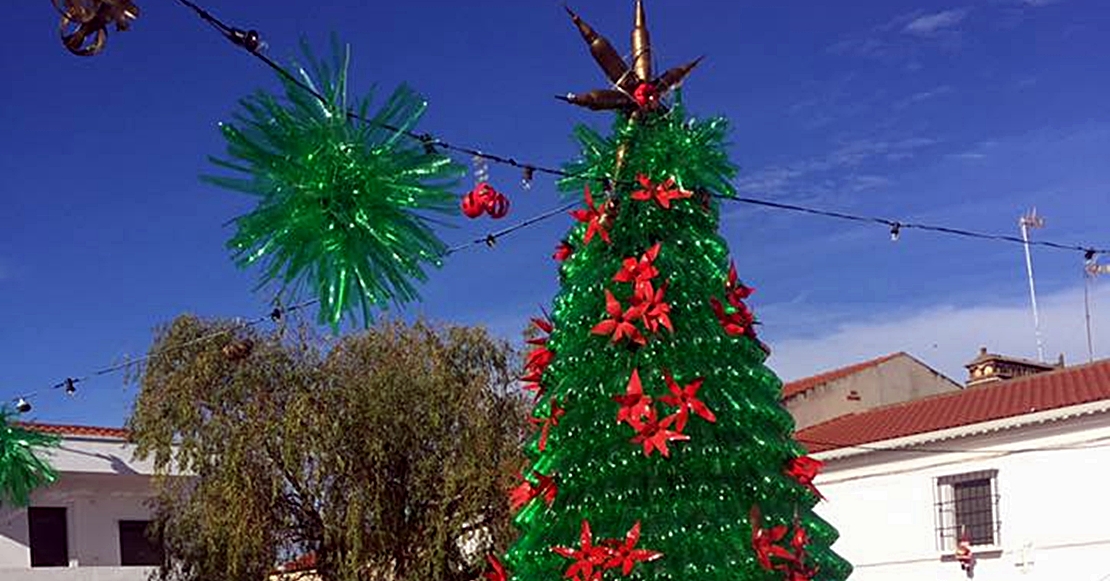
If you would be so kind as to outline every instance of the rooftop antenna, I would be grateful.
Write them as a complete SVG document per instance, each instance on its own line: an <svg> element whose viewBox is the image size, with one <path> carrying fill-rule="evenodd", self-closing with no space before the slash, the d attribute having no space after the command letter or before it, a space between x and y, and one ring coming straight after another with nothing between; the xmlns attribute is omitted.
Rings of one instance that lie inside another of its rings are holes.
<svg viewBox="0 0 1110 581"><path fill-rule="evenodd" d="M1091 321L1090 298L1090 288L1099 274L1110 274L1110 265L1099 264L1097 256L1089 255L1085 262L1084 273L1084 298L1085 316L1086 334L1089 362L1094 362Z"/></svg>
<svg viewBox="0 0 1110 581"><path fill-rule="evenodd" d="M1037 303L1029 240L1029 229L1034 228L1044 228L1044 219L1036 213L1035 208L1021 216L1019 221L1023 242L1028 279L1029 284L1036 342L1039 362L1044 362L1044 345L1041 333Z"/></svg>

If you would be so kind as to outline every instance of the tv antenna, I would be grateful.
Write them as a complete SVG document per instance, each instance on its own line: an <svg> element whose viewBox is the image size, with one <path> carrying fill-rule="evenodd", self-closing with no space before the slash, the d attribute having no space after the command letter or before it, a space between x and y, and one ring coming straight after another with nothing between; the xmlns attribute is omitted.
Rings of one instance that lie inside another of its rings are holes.
<svg viewBox="0 0 1110 581"><path fill-rule="evenodd" d="M1089 255L1085 262L1084 269L1084 296L1085 318L1086 334L1089 362L1094 362L1091 320L1090 297L1090 288L1097 277L1101 274L1110 274L1110 265L1099 264L1097 256Z"/></svg>
<svg viewBox="0 0 1110 581"><path fill-rule="evenodd" d="M1037 344L1038 362L1045 362L1044 353L1044 343L1042 338L1036 296L1034 278L1029 240L1029 229L1034 228L1043 228L1045 223L1043 217L1038 215L1035 208L1020 217L1019 221L1023 242L1026 266L1030 292L1035 335Z"/></svg>

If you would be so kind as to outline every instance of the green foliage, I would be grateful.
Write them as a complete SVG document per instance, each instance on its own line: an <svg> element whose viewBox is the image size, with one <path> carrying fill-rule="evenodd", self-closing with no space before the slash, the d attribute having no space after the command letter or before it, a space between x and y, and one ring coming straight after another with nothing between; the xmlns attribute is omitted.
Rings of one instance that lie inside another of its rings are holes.
<svg viewBox="0 0 1110 581"><path fill-rule="evenodd" d="M369 96L347 102L349 49L345 53L335 46L330 64L316 59L305 45L308 68L296 68L299 78L327 98L326 105L286 77L279 77L285 90L283 98L260 92L241 101L242 110L231 123L221 125L229 159L212 159L215 164L246 177L206 177L210 183L258 197L256 209L236 219L237 233L228 243L240 267L263 264L262 286L274 280L298 293L306 286L321 300L320 319L336 326L344 316L358 313L367 325L375 308L419 299L413 280L426 281L425 265L439 266L446 247L433 231L426 213L452 213L458 210L451 190L464 169L439 153L426 151L422 144L399 133L382 128L382 123L406 132L414 128L426 108L426 102L405 85L397 88L378 112L371 114ZM373 123L348 118L348 110Z"/></svg>
<svg viewBox="0 0 1110 581"><path fill-rule="evenodd" d="M643 524L638 548L663 552L662 559L636 565L629 579L649 581L778 581L784 573L762 569L752 548L749 512L754 504L762 510L766 526L789 523L796 512L810 535L810 562L820 567L818 581L840 581L848 576L852 567L829 549L838 533L812 511L818 498L782 472L788 460L805 452L793 439L793 420L780 403L782 382L764 364L766 355L754 338L727 334L711 309L710 298L724 299L729 263L729 249L718 233L719 207L707 193L731 195L733 170L724 151L725 125L721 120L697 122L686 119L680 106L637 122L621 117L612 138L579 128L583 157L566 168L589 177L564 181L563 188L578 192L588 183L600 206L607 199L600 186L607 178L618 184L608 200L617 210L606 222L613 243L607 244L598 237L583 245L586 224L576 224L566 237L575 252L560 267L562 287L554 302L553 331L547 344L555 356L541 378L548 392L534 411L535 418L547 418L553 399L566 410L540 452L536 435L525 446L535 472L555 476L559 492L550 508L541 497L533 500L514 517L522 535L504 557L513 581L542 581L560 578L573 562L552 551L553 546L578 547L581 522L588 518L595 539L622 539L637 520ZM635 368L661 417L676 411L657 399L669 393L663 374L670 372L680 386L703 378L698 397L716 415L714 424L692 414L684 430L690 441L670 441L670 457L644 454L642 446L632 443L633 427L615 422L620 406L612 397L624 393ZM637 348L590 331L606 317L606 290L611 291L625 309L631 305L633 285L612 280L626 258L638 258L656 242L662 245L654 264L659 271L654 288L669 280L666 297L674 330L649 333L646 345ZM641 172L657 184L671 178L694 195L665 209L654 201L632 200L633 180ZM615 151L622 142L629 148L619 175L615 175ZM741 270L745 260L758 260L758 248L746 248ZM621 571L606 571L605 579L617 578Z"/></svg>
<svg viewBox="0 0 1110 581"><path fill-rule="evenodd" d="M0 502L19 507L28 505L31 492L37 488L53 483L57 478L57 473L41 453L59 445L60 440L57 436L27 429L16 424L17 413L5 405L0 405Z"/></svg>
<svg viewBox="0 0 1110 581"><path fill-rule="evenodd" d="M169 353L151 360L141 375L142 389L129 422L141 456L152 456L160 474L156 532L163 538L171 561L160 573L160 579L258 581L281 562L313 552L321 577L328 581L352 581L384 574L397 581L471 581L481 568L480 556L464 552L458 540L476 535L480 547L503 546L511 532L504 493L522 460L519 451L525 416L519 392L512 390L514 353L480 329L383 322L359 335L336 340L328 349L303 332L294 338L243 331L228 323L182 316L160 332L151 350ZM247 339L254 343L251 356L233 362L221 351L226 344ZM196 338L226 329L220 340L197 342ZM172 476L182 470L193 477Z"/></svg>

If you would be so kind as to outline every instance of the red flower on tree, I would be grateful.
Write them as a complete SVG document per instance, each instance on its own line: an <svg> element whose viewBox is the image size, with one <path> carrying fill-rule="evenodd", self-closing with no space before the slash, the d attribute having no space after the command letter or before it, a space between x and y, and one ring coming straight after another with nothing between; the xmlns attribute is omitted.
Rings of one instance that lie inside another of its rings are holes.
<svg viewBox="0 0 1110 581"><path fill-rule="evenodd" d="M645 201L655 200L661 208L668 209L671 207L671 202L675 200L688 198L692 196L692 192L675 188L675 182L674 178L669 178L665 181L659 184L653 184L649 178L643 174L639 174L637 178L643 189L634 191L631 194L632 200Z"/></svg>
<svg viewBox="0 0 1110 581"><path fill-rule="evenodd" d="M785 467L784 472L814 493L819 498L824 500L823 496L818 490L813 483L816 476L825 464L821 461L808 456L790 458Z"/></svg>
<svg viewBox="0 0 1110 581"><path fill-rule="evenodd" d="M675 423L676 429L680 432L684 430L691 411L711 423L715 423L716 418L712 411L701 401L696 396L705 379L699 378L681 388L674 380L670 372L665 372L665 380L670 391L670 395L666 395L658 398L660 402L678 408L675 415L677 419Z"/></svg>
<svg viewBox="0 0 1110 581"><path fill-rule="evenodd" d="M612 278L616 282L625 282L632 283L638 288L641 283L646 282L658 275L658 271L654 266L653 262L657 257L661 247L661 243L656 243L643 254L639 259L631 257L623 259L621 270Z"/></svg>
<svg viewBox="0 0 1110 581"><path fill-rule="evenodd" d="M651 456L653 451L658 450L663 457L669 457L669 451L667 443L671 441L685 441L690 439L688 435L669 429L676 419L674 414L658 421L655 409L649 409L646 418L646 422L633 424L638 433L631 441L636 444L642 444L645 456Z"/></svg>
<svg viewBox="0 0 1110 581"><path fill-rule="evenodd" d="M637 369L633 369L626 390L625 394L612 397L621 407L617 413L617 423L626 422L634 426L639 425L642 419L648 415L652 399L643 393L641 381Z"/></svg>
<svg viewBox="0 0 1110 581"><path fill-rule="evenodd" d="M784 548L776 544L786 536L788 529L786 525L780 525L767 529L762 528L762 521L761 514L757 506L753 506L750 512L750 520L752 531L752 545L756 553L758 561L764 569L771 570L777 568L771 558L783 559L787 561L793 560L794 555Z"/></svg>
<svg viewBox="0 0 1110 581"><path fill-rule="evenodd" d="M503 565L495 555L487 555L486 558L491 570L484 573L483 576L487 581L507 581L507 573Z"/></svg>
<svg viewBox="0 0 1110 581"><path fill-rule="evenodd" d="M634 305L625 311L610 290L606 290L606 308L609 318L604 320L593 327L592 333L600 335L612 335L612 342L616 343L626 338L640 345L646 344L646 340L633 323L643 317L644 308Z"/></svg>
<svg viewBox="0 0 1110 581"><path fill-rule="evenodd" d="M537 497L543 497L545 502L549 506L553 503L557 493L557 487L554 481L554 476L547 476L533 471L533 475L538 482L534 485L520 474L521 483L510 491L510 507L514 512Z"/></svg>
<svg viewBox="0 0 1110 581"><path fill-rule="evenodd" d="M650 282L646 281L638 286L633 298L634 305L643 308L643 319L645 327L653 333L658 332L659 327L663 327L673 333L674 331L669 315L672 308L664 300L669 281L665 281L658 290L654 290Z"/></svg>
<svg viewBox="0 0 1110 581"><path fill-rule="evenodd" d="M749 297L754 293L755 289L747 286L739 282L737 271L734 263L730 263L730 268L726 285L726 297L729 303L735 306L740 301Z"/></svg>
<svg viewBox="0 0 1110 581"><path fill-rule="evenodd" d="M569 258L573 251L573 249L564 239L556 248L552 256L553 259L560 262L564 261Z"/></svg>
<svg viewBox="0 0 1110 581"><path fill-rule="evenodd" d="M610 541L612 556L604 564L605 569L621 568L622 575L628 576L637 562L649 562L661 558L664 553L636 548L640 535L641 524L638 520L628 532L623 542L617 541Z"/></svg>
<svg viewBox="0 0 1110 581"><path fill-rule="evenodd" d="M584 209L571 210L571 214L577 221L589 224L583 238L583 243L588 244L595 234L599 235L608 245L611 241L607 228L602 222L608 203L603 203L600 207L595 205L592 195L587 184L584 195L587 207Z"/></svg>
<svg viewBox="0 0 1110 581"><path fill-rule="evenodd" d="M559 555L574 561L565 572L564 577L578 581L596 581L601 578L602 568L613 552L605 546L594 546L592 540L592 534L587 520L583 520L580 536L580 548L573 548L557 546L551 549Z"/></svg>
<svg viewBox="0 0 1110 581"><path fill-rule="evenodd" d="M731 309L726 309L722 303L715 297L710 297L710 304L719 322L728 335L737 336L748 335L746 336L755 337L754 324L754 317L745 304L741 302L739 306L735 306Z"/></svg>
<svg viewBox="0 0 1110 581"><path fill-rule="evenodd" d="M531 418L532 423L540 424L541 428L541 435L538 444L538 448L541 452L545 450L547 441L551 428L557 426L560 418L565 414L565 410L559 406L556 400L553 397L550 402L550 408L549 415L545 418Z"/></svg>

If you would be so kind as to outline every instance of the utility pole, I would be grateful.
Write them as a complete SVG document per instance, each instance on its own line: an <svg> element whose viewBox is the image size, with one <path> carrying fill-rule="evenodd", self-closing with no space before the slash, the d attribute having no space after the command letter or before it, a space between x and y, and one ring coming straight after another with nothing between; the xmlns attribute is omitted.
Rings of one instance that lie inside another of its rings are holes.
<svg viewBox="0 0 1110 581"><path fill-rule="evenodd" d="M1087 344L1088 350L1089 362L1094 362L1090 307L1090 287L1099 274L1110 274L1110 265L1104 265L1098 264L1096 257L1091 257L1086 261L1084 271L1084 300Z"/></svg>
<svg viewBox="0 0 1110 581"><path fill-rule="evenodd" d="M1044 219L1036 213L1035 208L1018 219L1024 244L1025 259L1030 292L1035 334L1037 346L1038 359L1042 364L1045 360L1044 355L1044 343L1041 335L1039 317L1037 305L1034 279L1029 240L1029 228L1044 228Z"/></svg>

